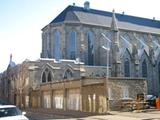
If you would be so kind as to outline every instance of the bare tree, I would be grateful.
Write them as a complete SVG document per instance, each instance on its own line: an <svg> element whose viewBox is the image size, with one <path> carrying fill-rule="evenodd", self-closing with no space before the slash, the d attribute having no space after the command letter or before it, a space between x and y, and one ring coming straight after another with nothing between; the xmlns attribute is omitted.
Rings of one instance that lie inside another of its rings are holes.
<svg viewBox="0 0 160 120"><path fill-rule="evenodd" d="M27 87L28 83L27 85L29 79L28 76L28 64L25 60L23 63L18 66L17 77L17 83L16 84L19 95L19 105L22 109L24 106L23 97L25 93L26 89L27 91Z"/></svg>

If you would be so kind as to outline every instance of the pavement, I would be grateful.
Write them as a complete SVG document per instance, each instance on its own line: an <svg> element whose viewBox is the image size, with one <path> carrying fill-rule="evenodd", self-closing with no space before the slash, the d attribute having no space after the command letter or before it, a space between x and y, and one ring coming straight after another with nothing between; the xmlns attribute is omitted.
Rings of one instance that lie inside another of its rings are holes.
<svg viewBox="0 0 160 120"><path fill-rule="evenodd" d="M36 114L46 115L50 116L55 115L69 117L77 118L91 116L98 115L94 113L84 112L77 111L67 110L68 111L59 110L45 109L41 108L39 109L25 109L25 111L29 114L33 113Z"/></svg>
<svg viewBox="0 0 160 120"><path fill-rule="evenodd" d="M72 119L75 120L160 120L160 110L151 110L147 111L139 111L127 112L111 111L110 110L110 114L106 115L102 115L90 116L78 119Z"/></svg>
<svg viewBox="0 0 160 120"><path fill-rule="evenodd" d="M40 109L30 109L26 110L28 114L32 115L31 116L35 115L35 117L38 116L42 119L37 119L40 120L53 120L57 119L78 120L160 120L160 110L154 109L137 110L130 112L129 112L111 111L110 110L108 114L101 115L99 114L87 113L87 112L69 111L60 111ZM32 120L38 120L36 119L35 119Z"/></svg>

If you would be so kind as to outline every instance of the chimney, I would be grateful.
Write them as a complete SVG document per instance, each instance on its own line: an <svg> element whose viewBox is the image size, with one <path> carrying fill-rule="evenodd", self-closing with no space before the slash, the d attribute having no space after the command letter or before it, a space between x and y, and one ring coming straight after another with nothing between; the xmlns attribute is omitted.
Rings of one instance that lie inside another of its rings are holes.
<svg viewBox="0 0 160 120"><path fill-rule="evenodd" d="M85 10L89 10L90 8L90 4L87 0L84 4L84 8Z"/></svg>
<svg viewBox="0 0 160 120"><path fill-rule="evenodd" d="M153 17L153 20L155 20L155 17Z"/></svg>

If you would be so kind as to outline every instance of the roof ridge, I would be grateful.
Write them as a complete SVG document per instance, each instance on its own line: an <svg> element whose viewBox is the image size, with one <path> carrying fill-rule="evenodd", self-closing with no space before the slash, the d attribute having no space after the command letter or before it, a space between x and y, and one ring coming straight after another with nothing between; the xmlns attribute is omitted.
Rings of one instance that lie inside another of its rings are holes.
<svg viewBox="0 0 160 120"><path fill-rule="evenodd" d="M140 17L136 16L129 15L117 13L115 13L115 15L118 21L123 22L128 22L134 24L145 26L151 27L160 28L160 22L159 20L155 20L147 18ZM82 7L69 5L67 8L65 8L54 20L53 19L51 23L54 23L61 22L65 21L66 13L70 11L78 11L86 13L94 14L103 16L112 17L112 12L102 10L92 9L91 8L88 10L86 10Z"/></svg>
<svg viewBox="0 0 160 120"><path fill-rule="evenodd" d="M95 9L91 9L91 8L88 10L86 10L82 7L77 6L73 6L69 5L72 7L75 7L83 9L83 11L88 12L92 13L93 10L94 14L97 14L106 16L107 15L108 17L108 15L112 16L112 12L108 11L101 10ZM117 13L115 12L116 17L120 15L121 16L133 17L143 19L147 19L148 20L160 22L160 20L151 19L151 18L142 17L131 15L121 13ZM100 11L102 14L100 14L99 13ZM107 14L105 15L103 13ZM95 12L99 12L97 13ZM91 11L92 12L90 12L90 11Z"/></svg>

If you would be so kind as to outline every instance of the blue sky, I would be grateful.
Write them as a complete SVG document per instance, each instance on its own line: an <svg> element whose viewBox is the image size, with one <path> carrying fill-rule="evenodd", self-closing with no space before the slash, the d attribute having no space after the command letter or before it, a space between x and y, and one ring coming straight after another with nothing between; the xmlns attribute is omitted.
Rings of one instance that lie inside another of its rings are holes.
<svg viewBox="0 0 160 120"><path fill-rule="evenodd" d="M83 3L87 0L1 0L0 3L0 59L0 72L3 72L7 67L9 63L9 58L11 53L13 57L13 61L17 64L22 62L26 59L35 60L39 58L40 57L41 49L41 29L50 22L64 9L69 5L71 5L74 3L78 6L83 6ZM112 11L114 8L116 12L121 13L124 11L127 15L139 16L151 19L154 17L159 20L160 20L160 14L158 13L160 10L160 1L158 0L88 0L90 3L90 7L94 9L96 9L108 11Z"/></svg>

